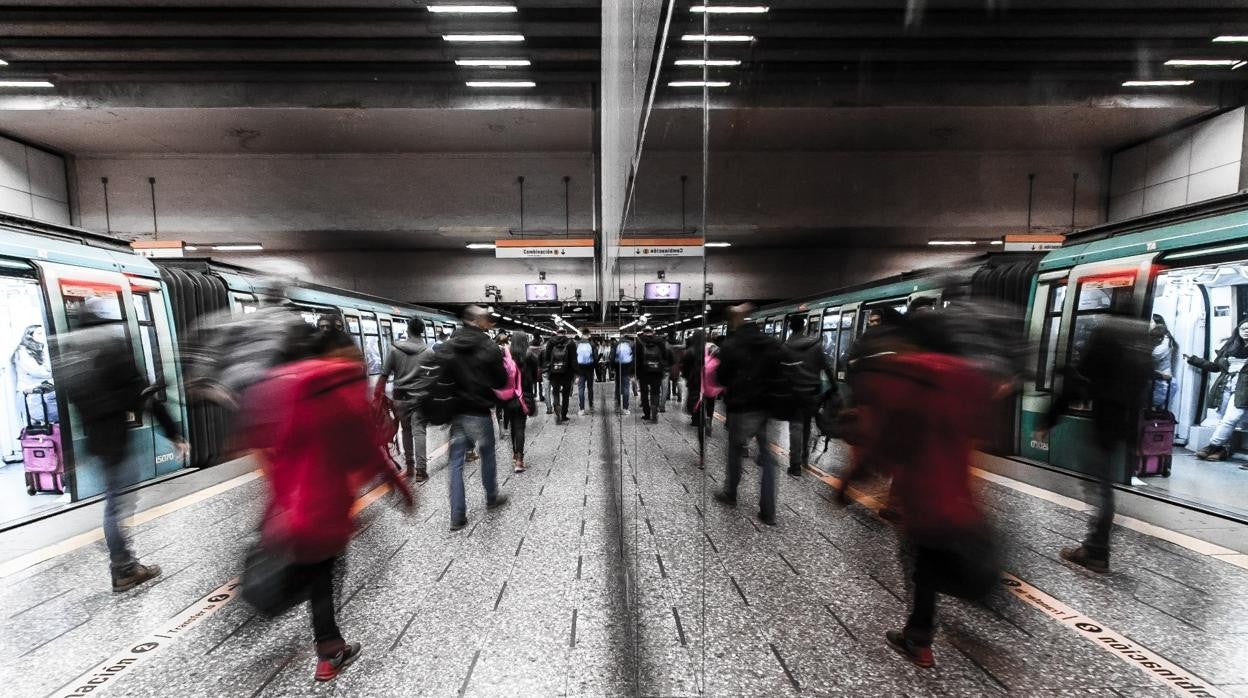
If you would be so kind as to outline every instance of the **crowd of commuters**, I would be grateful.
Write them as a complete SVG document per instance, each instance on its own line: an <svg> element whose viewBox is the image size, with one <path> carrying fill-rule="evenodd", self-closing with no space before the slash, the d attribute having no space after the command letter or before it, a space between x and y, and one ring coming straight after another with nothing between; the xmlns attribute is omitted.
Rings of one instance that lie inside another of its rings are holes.
<svg viewBox="0 0 1248 698"><path fill-rule="evenodd" d="M352 505L364 484L384 478L411 507L411 486L429 479L429 427L445 426L450 434L447 464L450 531L470 523L464 465L477 457L486 510L509 502L497 483L497 435L507 434L514 474L525 473L528 426L543 401L555 424L568 424L574 382L580 418L595 413L595 383L607 383L617 415L630 415L631 397L639 396L643 422L657 423L670 402L682 409L699 438L699 468L715 461L707 447L719 407L726 420L725 476L714 499L733 508L751 453L760 478L757 519L772 527L778 523L778 468L772 449L775 427L787 422L787 474L800 479L811 455L814 423L852 445L852 461L841 471L840 500L845 502L851 482L869 472L892 479L883 516L897 523L914 598L904 627L886 634L887 643L919 667L931 667L938 593L976 600L986 595L998 579L997 544L970 486L970 459L994 401L1018 387L1020 374L973 310L916 303L905 309L872 309L863 332L844 354L849 395L843 397L820 334L800 316L788 320L784 341L761 331L748 304L728 308L725 337L693 332L681 344L647 326L609 341L561 329L546 341L523 332L496 332L490 311L469 305L457 330L427 345L422 320L409 321L406 338L393 343L371 391L364 357L337 317L325 316L313 328L289 312L277 323L265 315L266 339L237 342L246 359L222 357L235 376L224 381L238 410L241 438L264 468L269 496L257 543L248 558L243 594L262 612L275 614L305 600L310 603L319 680L330 680L357 657L362 647L345 641L334 617L334 570L352 536ZM83 416L87 451L106 465L104 528L115 592L126 591L161 574L158 567L137 562L119 525L125 514L125 431L129 413L149 410L181 453L187 446L159 398L160 390L140 376L118 331L119 308L95 298L80 311L79 330L63 339L65 394ZM1061 551L1062 558L1100 573L1108 570L1113 505L1114 453L1137 438L1138 416L1156 389L1158 331L1110 313L1080 343L1044 430L1075 405L1091 403L1099 510L1082 545ZM1190 362L1208 371L1226 374L1245 356L1246 328L1211 362ZM1239 418L1242 382L1213 388L1222 394L1226 419ZM396 440L402 465L390 454Z"/></svg>

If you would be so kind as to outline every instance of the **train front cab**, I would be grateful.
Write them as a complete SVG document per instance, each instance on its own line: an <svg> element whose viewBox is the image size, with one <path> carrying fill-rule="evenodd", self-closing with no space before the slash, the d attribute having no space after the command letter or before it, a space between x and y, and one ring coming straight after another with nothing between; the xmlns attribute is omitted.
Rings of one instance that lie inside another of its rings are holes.
<svg viewBox="0 0 1248 698"><path fill-rule="evenodd" d="M1209 389L1216 377L1189 365L1183 358L1189 355L1212 359L1248 314L1248 243L1144 254L1091 263L1038 275L1029 318L1029 335L1036 354L1036 380L1027 385L1023 395L1018 449L1022 457L1081 473L1093 473L1090 412L1077 409L1059 421L1045 439L1036 429L1060 387L1063 369L1076 363L1083 345L1098 322L1112 312L1124 311L1155 326L1164 325L1168 333L1156 341L1154 367L1158 374L1148 395L1151 402L1170 411L1176 419L1175 444L1166 474L1135 478L1134 457L1124 449L1114 455L1121 484L1151 494L1242 518L1248 516L1248 457L1238 454L1224 462L1200 461L1194 453L1209 443L1221 415L1210 406ZM1248 449L1242 423L1230 443L1241 452Z"/></svg>

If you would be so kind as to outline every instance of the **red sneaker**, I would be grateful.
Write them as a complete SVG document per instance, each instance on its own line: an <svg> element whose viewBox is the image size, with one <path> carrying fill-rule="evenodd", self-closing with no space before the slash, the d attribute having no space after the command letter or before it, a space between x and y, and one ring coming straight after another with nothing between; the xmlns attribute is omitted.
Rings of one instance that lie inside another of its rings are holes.
<svg viewBox="0 0 1248 698"><path fill-rule="evenodd" d="M348 643L345 648L332 658L320 658L318 662L315 677L316 681L328 681L333 679L353 662L358 656L361 650L361 643Z"/></svg>
<svg viewBox="0 0 1248 698"><path fill-rule="evenodd" d="M886 638L890 646L920 668L931 668L935 665L933 652L930 646L917 645L905 639L903 633L896 631L886 631Z"/></svg>

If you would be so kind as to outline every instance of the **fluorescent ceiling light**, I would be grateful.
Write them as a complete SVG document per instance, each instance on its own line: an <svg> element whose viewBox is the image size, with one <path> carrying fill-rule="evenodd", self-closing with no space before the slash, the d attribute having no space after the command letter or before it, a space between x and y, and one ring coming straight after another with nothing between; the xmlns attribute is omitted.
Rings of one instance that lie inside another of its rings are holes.
<svg viewBox="0 0 1248 698"><path fill-rule="evenodd" d="M0 82L0 87L27 88L51 88L55 85L48 81L16 80L4 80Z"/></svg>
<svg viewBox="0 0 1248 698"><path fill-rule="evenodd" d="M524 36L520 34L445 34L442 39L449 42L497 43L512 42L524 42Z"/></svg>
<svg viewBox="0 0 1248 698"><path fill-rule="evenodd" d="M682 36L682 41L691 42L724 43L745 43L753 41L754 37L750 35L716 35L694 34L687 34Z"/></svg>
<svg viewBox="0 0 1248 698"><path fill-rule="evenodd" d="M1248 35L1222 35L1212 39L1213 42L1222 43L1248 43Z"/></svg>
<svg viewBox="0 0 1248 698"><path fill-rule="evenodd" d="M1165 61L1164 65L1175 67L1230 67L1242 62L1236 59L1173 59Z"/></svg>
<svg viewBox="0 0 1248 698"><path fill-rule="evenodd" d="M732 82L724 81L672 81L667 84L671 87L713 87L717 88L730 86Z"/></svg>
<svg viewBox="0 0 1248 698"><path fill-rule="evenodd" d="M1248 248L1248 242L1229 245L1188 251L1170 255L1165 258L1169 260L1180 259L1236 251Z"/></svg>
<svg viewBox="0 0 1248 698"><path fill-rule="evenodd" d="M732 243L728 242L705 242L703 247L712 248L725 248L730 247Z"/></svg>
<svg viewBox="0 0 1248 698"><path fill-rule="evenodd" d="M197 246L189 245L184 245L183 250L186 251L197 251L198 247Z"/></svg>
<svg viewBox="0 0 1248 698"><path fill-rule="evenodd" d="M495 249L496 245L493 243L468 243L466 246L467 249L474 250Z"/></svg>
<svg viewBox="0 0 1248 698"><path fill-rule="evenodd" d="M223 245L215 245L211 248L216 251L256 251L263 250L263 246L259 244L227 244Z"/></svg>
<svg viewBox="0 0 1248 698"><path fill-rule="evenodd" d="M740 66L743 61L735 59L711 59L707 60L699 59L679 59L675 61L675 65L680 66L696 66L719 67L731 67Z"/></svg>
<svg viewBox="0 0 1248 698"><path fill-rule="evenodd" d="M5 61L2 59L0 59L0 66L5 66L9 65L7 61Z"/></svg>
<svg viewBox="0 0 1248 698"><path fill-rule="evenodd" d="M1243 67L1248 64L1248 61L1244 60L1240 60L1231 67L1232 70L1237 70Z"/></svg>
<svg viewBox="0 0 1248 698"><path fill-rule="evenodd" d="M1003 241L999 240L994 240L989 242L990 245L1004 245Z"/></svg>
<svg viewBox="0 0 1248 698"><path fill-rule="evenodd" d="M972 246L978 243L973 240L929 240L927 244L931 246Z"/></svg>
<svg viewBox="0 0 1248 698"><path fill-rule="evenodd" d="M513 5L431 5L427 7L428 11L435 13L454 14L504 14L515 13L519 10Z"/></svg>
<svg viewBox="0 0 1248 698"><path fill-rule="evenodd" d="M494 58L488 59L455 59L456 65L464 67L517 67L530 66L532 62L528 59Z"/></svg>
<svg viewBox="0 0 1248 698"><path fill-rule="evenodd" d="M765 6L717 6L695 5L690 7L690 12L694 13L717 14L761 14L769 12L769 8Z"/></svg>
<svg viewBox="0 0 1248 698"><path fill-rule="evenodd" d="M495 81L466 81L466 86L474 88L531 88L536 86L536 83L532 81L516 80L497 80Z"/></svg>
<svg viewBox="0 0 1248 698"><path fill-rule="evenodd" d="M1194 83L1194 80L1129 80L1122 83L1122 87L1173 87L1188 86Z"/></svg>

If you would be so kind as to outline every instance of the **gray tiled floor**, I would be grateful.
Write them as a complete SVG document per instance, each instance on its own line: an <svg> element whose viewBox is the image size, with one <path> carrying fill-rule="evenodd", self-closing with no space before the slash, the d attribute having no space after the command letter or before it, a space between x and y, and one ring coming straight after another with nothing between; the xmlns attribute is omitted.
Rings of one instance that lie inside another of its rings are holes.
<svg viewBox="0 0 1248 698"><path fill-rule="evenodd" d="M904 619L906 587L892 529L862 508L832 506L827 485L808 475L798 481L781 476L780 526L771 528L752 521L758 469L748 466L736 510L710 500L723 475L722 424L708 447L708 469L697 468L696 436L674 408L658 426L600 414L557 427L542 413L530 423L529 472L513 477L508 466L498 473L513 501L501 510L485 511L478 474L468 480L470 528L449 533L444 456L418 494L419 508L407 517L387 498L366 511L339 578L340 625L366 648L358 663L330 685L315 685L308 616L302 608L274 621L257 620L241 601L230 604L111 687L114 695L315 696L449 695L494 696L757 695L1024 696L1161 696L1170 690L1004 593L980 607L942 599L937 670L919 671L892 654L881 635ZM136 530L137 549L167 570L163 581L121 596L109 592L101 543L51 560L0 591L0 681L7 695L47 695L236 575L265 486L257 480ZM1100 578L1060 563L1055 551L1081 536L1087 516L982 481L978 485L1005 542L1007 569L1067 604L1129 636L1232 695L1248 696L1247 572L1131 531L1116 531L1115 572ZM818 463L832 473L846 454L836 444ZM501 461L510 464L508 446L499 446Z"/></svg>

